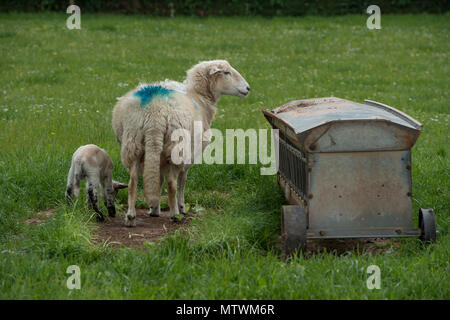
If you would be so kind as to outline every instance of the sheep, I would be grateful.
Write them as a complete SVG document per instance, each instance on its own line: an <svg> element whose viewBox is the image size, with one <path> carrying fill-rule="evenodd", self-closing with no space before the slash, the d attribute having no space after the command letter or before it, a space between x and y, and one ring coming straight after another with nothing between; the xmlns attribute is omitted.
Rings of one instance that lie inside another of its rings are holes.
<svg viewBox="0 0 450 320"><path fill-rule="evenodd" d="M92 205L94 211L97 212L97 221L103 221L104 217L99 207L98 198L97 194L99 185L101 186L102 196L104 203L107 208L110 217L114 217L116 213L114 202L115 197L119 189L127 188L127 185L112 180L112 175L113 163L107 152L103 149L93 144L89 144L80 147L74 152L68 176L65 197L68 204L72 203L73 199L78 197L80 192L80 181L86 177L86 188L88 196L86 200L88 204Z"/></svg>
<svg viewBox="0 0 450 320"><path fill-rule="evenodd" d="M125 225L131 227L136 225L136 213L135 208L138 174L143 174L144 190L145 201L149 204L149 216L160 216L160 199L161 189L166 173L168 176L168 199L170 210L168 217L172 218L180 212L185 214L184 190L188 171L192 164L183 164L177 165L171 162L170 155L177 142L173 142L170 138L173 131L179 129L183 129L193 133L194 121L202 121L204 131L208 130L217 111L215 106L222 94L226 94L243 98L248 95L250 88L246 80L225 60L213 60L199 63L187 71L187 79L182 83L168 80L152 84L142 84L119 99L113 110L113 118L112 123L116 138L121 146L121 159L130 174L128 194L128 209L125 219ZM202 144L202 151L207 146L208 142Z"/></svg>

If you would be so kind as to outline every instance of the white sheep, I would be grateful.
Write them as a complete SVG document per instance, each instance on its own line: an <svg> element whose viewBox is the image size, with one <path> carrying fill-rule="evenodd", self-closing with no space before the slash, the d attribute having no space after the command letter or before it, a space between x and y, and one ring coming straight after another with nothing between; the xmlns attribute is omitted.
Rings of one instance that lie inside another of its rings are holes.
<svg viewBox="0 0 450 320"><path fill-rule="evenodd" d="M104 217L99 207L97 194L99 185L101 186L103 202L107 208L109 216L114 217L116 213L114 203L114 199L119 189L126 188L127 185L112 180L112 175L113 163L106 151L93 144L89 144L78 148L73 155L67 181L67 186L65 195L68 203L71 203L73 199L78 197L80 192L80 181L86 177L87 203L92 205L93 209L98 213L96 220L103 221Z"/></svg>
<svg viewBox="0 0 450 320"><path fill-rule="evenodd" d="M169 216L172 217L180 212L185 213L184 190L187 177L187 172L191 165L177 165L171 162L171 152L176 143L170 140L173 130L184 129L193 133L194 121L202 121L204 131L209 129L217 110L215 106L222 94L237 96L242 98L247 96L250 90L249 86L245 79L225 60L213 60L199 63L187 71L187 79L182 83L167 80L163 82L151 84L142 84L119 99L113 110L113 128L117 139L121 146L121 160L130 173L128 197L128 211L125 218L125 226L136 226L136 213L135 208L138 174L143 174L144 190L145 199L150 208L149 212L150 216L160 216L160 197L164 176L168 173L168 196L170 211ZM206 147L207 143L203 143L202 148ZM177 183L179 188L177 197Z"/></svg>

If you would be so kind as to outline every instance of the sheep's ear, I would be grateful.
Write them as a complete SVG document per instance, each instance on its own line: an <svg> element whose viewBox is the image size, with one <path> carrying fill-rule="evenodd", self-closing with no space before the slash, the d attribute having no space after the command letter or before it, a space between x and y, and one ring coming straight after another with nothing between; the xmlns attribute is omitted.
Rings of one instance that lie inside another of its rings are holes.
<svg viewBox="0 0 450 320"><path fill-rule="evenodd" d="M113 185L114 189L118 190L121 189L127 188L129 186L126 184L124 184L113 180Z"/></svg>
<svg viewBox="0 0 450 320"><path fill-rule="evenodd" d="M224 70L220 67L216 65L215 65L211 67L209 71L209 74L212 75L223 71Z"/></svg>

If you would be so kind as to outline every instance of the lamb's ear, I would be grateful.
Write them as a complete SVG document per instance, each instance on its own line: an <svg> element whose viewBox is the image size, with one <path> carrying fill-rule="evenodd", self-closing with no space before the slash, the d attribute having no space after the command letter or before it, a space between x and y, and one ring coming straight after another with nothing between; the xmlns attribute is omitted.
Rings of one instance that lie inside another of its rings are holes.
<svg viewBox="0 0 450 320"><path fill-rule="evenodd" d="M124 184L113 180L113 185L114 189L118 190L121 189L127 188L129 186L126 184Z"/></svg>
<svg viewBox="0 0 450 320"><path fill-rule="evenodd" d="M224 70L220 67L216 65L214 65L210 68L209 73L209 75L212 75L220 72Z"/></svg>

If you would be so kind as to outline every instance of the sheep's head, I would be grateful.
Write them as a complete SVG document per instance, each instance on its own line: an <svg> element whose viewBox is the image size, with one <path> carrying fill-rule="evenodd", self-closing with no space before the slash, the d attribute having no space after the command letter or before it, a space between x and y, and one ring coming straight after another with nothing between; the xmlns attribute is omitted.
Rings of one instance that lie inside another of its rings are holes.
<svg viewBox="0 0 450 320"><path fill-rule="evenodd" d="M210 76L215 78L215 90L220 93L235 96L241 97L242 98L247 96L250 90L249 84L247 82L240 74L237 70L236 70L226 61L218 61L212 63L208 70Z"/></svg>
<svg viewBox="0 0 450 320"><path fill-rule="evenodd" d="M223 94L235 96L242 98L246 97L249 93L250 87L246 80L242 77L240 73L236 70L225 60L214 60L212 61L201 62L188 71L188 84L193 85L197 92L205 91L216 99Z"/></svg>

